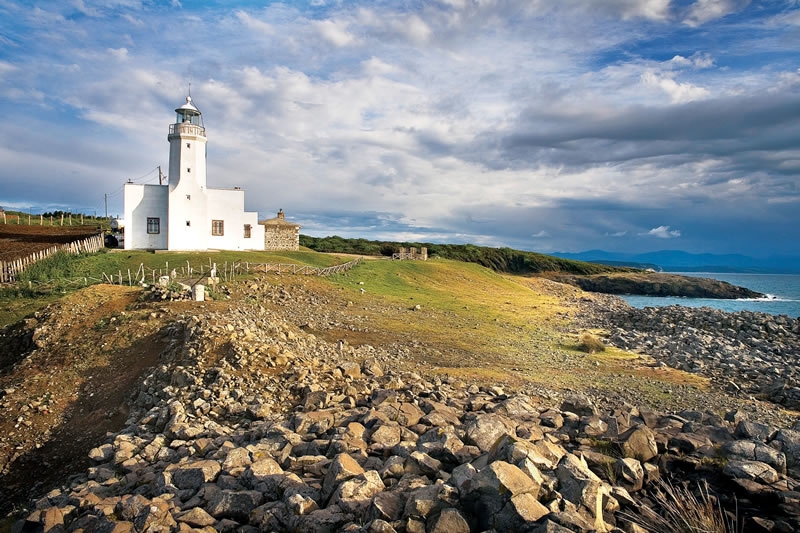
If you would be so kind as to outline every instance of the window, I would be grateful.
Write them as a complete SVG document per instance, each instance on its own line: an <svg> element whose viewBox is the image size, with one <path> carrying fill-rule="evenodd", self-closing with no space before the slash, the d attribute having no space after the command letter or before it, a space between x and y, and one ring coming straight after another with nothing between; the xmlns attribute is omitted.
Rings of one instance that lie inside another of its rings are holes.
<svg viewBox="0 0 800 533"><path fill-rule="evenodd" d="M147 217L147 234L160 234L160 218L154 217Z"/></svg>
<svg viewBox="0 0 800 533"><path fill-rule="evenodd" d="M212 220L212 235L216 236L220 236L224 235L224 220Z"/></svg>
<svg viewBox="0 0 800 533"><path fill-rule="evenodd" d="M186 226L189 227L190 227L191 224L190 221L187 220L186 222Z"/></svg>
<svg viewBox="0 0 800 533"><path fill-rule="evenodd" d="M186 198L187 200L191 200L191 195L188 195L187 193Z"/></svg>
<svg viewBox="0 0 800 533"><path fill-rule="evenodd" d="M187 168L187 173L191 173L191 168Z"/></svg>
<svg viewBox="0 0 800 533"><path fill-rule="evenodd" d="M187 143L186 146L187 148L191 148L191 144L189 143Z"/></svg>
<svg viewBox="0 0 800 533"><path fill-rule="evenodd" d="M244 238L251 238L251 225L249 224L245 224L244 227Z"/></svg>

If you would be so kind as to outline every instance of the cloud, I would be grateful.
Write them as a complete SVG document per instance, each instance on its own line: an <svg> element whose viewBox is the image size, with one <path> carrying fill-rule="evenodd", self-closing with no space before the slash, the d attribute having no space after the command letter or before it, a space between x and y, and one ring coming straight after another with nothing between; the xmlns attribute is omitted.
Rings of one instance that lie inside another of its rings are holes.
<svg viewBox="0 0 800 533"><path fill-rule="evenodd" d="M689 9L684 19L684 23L692 27L696 27L704 24L710 21L721 18L741 10L749 4L751 0L697 0Z"/></svg>
<svg viewBox="0 0 800 533"><path fill-rule="evenodd" d="M352 34L347 31L347 24L339 21L329 20L311 22L322 37L327 41L337 47L343 47L357 44L357 40Z"/></svg>
<svg viewBox="0 0 800 533"><path fill-rule="evenodd" d="M695 86L689 83L681 83L677 82L669 75L647 72L642 75L642 83L649 86L657 87L670 96L670 102L679 104L707 98L710 94L708 90L704 88Z"/></svg>
<svg viewBox="0 0 800 533"><path fill-rule="evenodd" d="M679 68L690 67L698 69L704 69L714 67L714 60L708 53L697 52L688 58L680 55L676 55L666 63L667 65Z"/></svg>
<svg viewBox="0 0 800 533"><path fill-rule="evenodd" d="M17 66L7 62L0 60L0 76L4 76L8 73L13 72L19 69Z"/></svg>
<svg viewBox="0 0 800 533"><path fill-rule="evenodd" d="M311 233L347 232L352 236L420 236L441 241L475 242L547 250L657 246L662 235L699 250L737 246L740 250L790 248L800 235L796 212L797 139L800 135L800 83L789 21L796 10L743 7L735 16L709 15L712 4L638 0L522 0L356 3L339 2L269 3L264 9L245 2L182 5L83 0L83 8L99 15L83 16L72 3L41 3L37 9L6 0L0 12L19 22L3 35L0 69L0 110L7 119L0 133L0 164L13 179L3 183L0 200L85 203L86 190L112 192L129 178L168 162L166 131L190 81L209 134L209 185L245 187L247 208L271 215L282 207ZM710 27L695 30L683 23L690 14ZM645 229L667 219L671 227ZM191 28L191 40L175 28ZM736 227L737 241L727 238Z"/></svg>
<svg viewBox="0 0 800 533"><path fill-rule="evenodd" d="M662 225L662 226L657 227L650 230L642 235L649 235L664 239L677 238L681 236L681 232L678 230L670 230L670 226L666 226Z"/></svg>
<svg viewBox="0 0 800 533"><path fill-rule="evenodd" d="M128 55L128 49L123 47L118 49L108 49L108 53L116 60L123 60L127 59Z"/></svg>
<svg viewBox="0 0 800 533"><path fill-rule="evenodd" d="M274 33L274 29L272 25L268 23L253 17L245 11L240 10L235 13L236 18L247 28L249 29L265 35L270 35Z"/></svg>

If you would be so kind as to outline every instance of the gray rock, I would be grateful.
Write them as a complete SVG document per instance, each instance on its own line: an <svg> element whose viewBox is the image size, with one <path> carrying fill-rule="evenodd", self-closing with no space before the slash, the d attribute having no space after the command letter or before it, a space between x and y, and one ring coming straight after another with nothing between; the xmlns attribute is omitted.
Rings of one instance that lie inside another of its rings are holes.
<svg viewBox="0 0 800 533"><path fill-rule="evenodd" d="M641 463L637 460L632 458L623 458L617 460L614 464L614 471L617 475L618 479L618 484L621 484L628 492L636 492L642 489L645 478L645 473Z"/></svg>
<svg viewBox="0 0 800 533"><path fill-rule="evenodd" d="M595 406L587 397L579 395L575 395L568 398L563 401L560 408L562 412L570 412L580 416L598 416L599 412Z"/></svg>
<svg viewBox="0 0 800 533"><path fill-rule="evenodd" d="M322 483L322 493L321 495L323 502L327 502L329 498L333 495L340 482L344 481L364 473L364 470L353 458L346 454L338 454L334 458Z"/></svg>
<svg viewBox="0 0 800 533"><path fill-rule="evenodd" d="M429 529L429 533L469 533L471 530L469 524L463 514L458 509L450 508L442 510Z"/></svg>
<svg viewBox="0 0 800 533"><path fill-rule="evenodd" d="M406 503L408 498L406 493L393 491L392 492L384 491L376 494L373 498L367 516L376 519L386 520L392 522L398 520L402 517Z"/></svg>
<svg viewBox="0 0 800 533"><path fill-rule="evenodd" d="M729 460L723 469L723 473L735 479L743 478L762 483L770 484L778 481L779 477L778 473L771 467L765 463L758 461L749 461Z"/></svg>
<svg viewBox="0 0 800 533"><path fill-rule="evenodd" d="M212 526L217 520L203 509L199 507L194 507L186 511L177 514L175 518L178 523L184 523L190 526L200 528L210 526Z"/></svg>
<svg viewBox="0 0 800 533"><path fill-rule="evenodd" d="M205 508L206 511L217 519L227 518L241 522L247 522L250 513L262 503L264 498L261 492L252 490L242 491L223 490L218 492Z"/></svg>
<svg viewBox="0 0 800 533"><path fill-rule="evenodd" d="M594 526L602 531L605 527L602 517L603 505L603 497L609 493L608 489L598 477L591 471L583 458L570 453L562 458L556 469L556 476L559 482L559 492L569 501L577 505L583 506L595 520Z"/></svg>
<svg viewBox="0 0 800 533"><path fill-rule="evenodd" d="M500 439L505 436L515 436L515 430L516 424L506 417L495 414L482 414L467 423L465 427L465 442L476 446L483 452L489 452Z"/></svg>
<svg viewBox="0 0 800 533"><path fill-rule="evenodd" d="M649 461L658 455L658 449L653 431L648 427L644 425L639 425L632 428L620 435L617 442L624 457L634 458L640 461Z"/></svg>
<svg viewBox="0 0 800 533"><path fill-rule="evenodd" d="M168 470L173 484L180 489L198 490L204 483L213 482L221 470L221 466L217 461L209 460L200 460L192 462L178 465L173 470Z"/></svg>
<svg viewBox="0 0 800 533"><path fill-rule="evenodd" d="M361 516L364 515L371 502L372 497L384 490L385 486L381 479L379 473L373 470L370 470L356 476L341 483L336 490L330 502L337 505L343 512Z"/></svg>

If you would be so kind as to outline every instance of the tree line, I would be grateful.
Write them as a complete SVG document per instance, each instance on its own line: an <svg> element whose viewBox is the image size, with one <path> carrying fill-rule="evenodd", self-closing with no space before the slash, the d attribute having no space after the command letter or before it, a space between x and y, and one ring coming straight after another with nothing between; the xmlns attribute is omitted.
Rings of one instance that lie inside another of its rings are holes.
<svg viewBox="0 0 800 533"><path fill-rule="evenodd" d="M466 244L444 244L409 242L375 241L361 238L349 239L338 236L316 237L300 235L300 245L319 252L342 253L389 257L398 252L401 247L427 247L429 257L433 257L475 263L499 272L518 274L532 274L544 272L559 272L583 275L627 271L631 270L604 265L560 258L539 253L512 249L507 247L496 248Z"/></svg>

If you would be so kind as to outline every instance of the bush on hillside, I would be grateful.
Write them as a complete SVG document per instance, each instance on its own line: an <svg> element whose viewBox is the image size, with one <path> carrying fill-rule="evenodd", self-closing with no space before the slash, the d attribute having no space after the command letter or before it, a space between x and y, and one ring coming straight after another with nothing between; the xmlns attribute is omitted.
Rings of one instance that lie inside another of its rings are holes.
<svg viewBox="0 0 800 533"><path fill-rule="evenodd" d="M582 351L591 354L605 351L606 347L600 338L588 332L584 332L580 334L579 339L578 348Z"/></svg>

